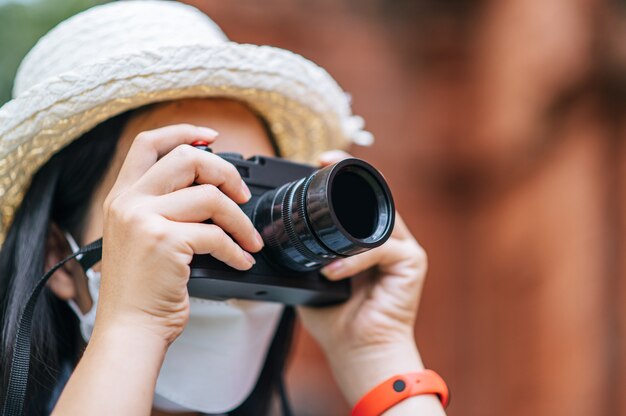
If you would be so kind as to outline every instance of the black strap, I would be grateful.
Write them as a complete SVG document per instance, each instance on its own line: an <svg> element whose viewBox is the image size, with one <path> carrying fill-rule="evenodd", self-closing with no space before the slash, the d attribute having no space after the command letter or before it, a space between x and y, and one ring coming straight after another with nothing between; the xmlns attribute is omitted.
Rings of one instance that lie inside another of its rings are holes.
<svg viewBox="0 0 626 416"><path fill-rule="evenodd" d="M27 388L30 362L32 323L34 308L41 292L50 276L71 259L76 259L86 271L102 258L102 238L86 246L59 262L43 275L33 289L21 314L17 330L12 356L8 384L2 412L2 416L22 416L24 409L24 404Z"/></svg>
<svg viewBox="0 0 626 416"><path fill-rule="evenodd" d="M287 392L285 380L285 374L286 358L293 342L295 317L296 316L294 308L291 306L286 306L279 327L279 331L283 331L284 337L279 353L279 359L282 358L281 363L275 374L276 379L275 384L279 395L281 411L281 416L293 416L293 414Z"/></svg>
<svg viewBox="0 0 626 416"><path fill-rule="evenodd" d="M294 334L295 312L294 308L291 306L286 306L277 332L280 331L284 335L278 352L279 356L277 357L280 361L280 366L276 369L275 376L275 385L278 391L282 416L293 416L293 415L288 396L284 377L285 373L286 359L292 344Z"/></svg>
<svg viewBox="0 0 626 416"><path fill-rule="evenodd" d="M279 379L278 386L281 408L281 412L282 416L294 416L290 405L289 400L285 386L284 375L282 371Z"/></svg>

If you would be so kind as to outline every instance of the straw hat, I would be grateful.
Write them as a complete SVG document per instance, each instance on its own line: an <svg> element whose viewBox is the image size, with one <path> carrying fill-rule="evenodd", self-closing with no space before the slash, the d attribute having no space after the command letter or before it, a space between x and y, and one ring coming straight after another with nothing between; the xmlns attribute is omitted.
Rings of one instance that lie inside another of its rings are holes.
<svg viewBox="0 0 626 416"><path fill-rule="evenodd" d="M267 121L283 156L298 161L312 161L324 150L345 147L352 142L366 145L372 142L372 135L362 130L363 120L351 113L349 98L325 70L301 56L279 48L230 42L216 24L200 11L188 5L166 1L122 1L95 7L66 20L42 37L21 63L16 76L12 100L0 108L0 243L2 242L34 174L54 153L101 122L127 110L161 101L193 97L227 97L245 102Z"/></svg>

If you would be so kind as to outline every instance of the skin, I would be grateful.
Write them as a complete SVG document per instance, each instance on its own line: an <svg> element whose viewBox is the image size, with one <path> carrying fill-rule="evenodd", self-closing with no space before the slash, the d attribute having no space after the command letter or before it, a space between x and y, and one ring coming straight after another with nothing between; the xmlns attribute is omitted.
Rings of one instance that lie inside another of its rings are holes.
<svg viewBox="0 0 626 416"><path fill-rule="evenodd" d="M260 120L244 105L234 101L218 99L191 99L155 105L133 116L122 133L113 162L90 202L85 228L80 238L82 244L104 236L103 260L93 268L103 273L94 332L81 360L65 388L53 414L135 415L150 414L156 380L168 346L180 335L189 317L189 301L186 286L192 254L208 253L235 268L245 270L254 265L249 253L261 250L263 243L250 221L236 205L249 200L249 192L236 170L218 157L193 148L189 144L198 139L207 140L215 151L235 151L247 157L254 154L273 155L273 148ZM322 272L331 280L343 279L367 270L367 275L356 278L354 296L346 304L324 309L298 308L303 324L322 346L341 389L352 406L373 387L394 374L424 369L412 334L426 268L426 256L400 218L390 240L379 248L329 265ZM73 299L86 312L91 306L84 274L76 264L69 264L51 278L49 286L56 295L64 300ZM444 413L437 399L429 394L408 399L385 412L389 416L410 414L440 415ZM70 251L58 227L51 224L46 260L51 265ZM348 156L345 152L333 151L322 155L321 164L329 164ZM200 223L208 217L214 221L212 225Z"/></svg>

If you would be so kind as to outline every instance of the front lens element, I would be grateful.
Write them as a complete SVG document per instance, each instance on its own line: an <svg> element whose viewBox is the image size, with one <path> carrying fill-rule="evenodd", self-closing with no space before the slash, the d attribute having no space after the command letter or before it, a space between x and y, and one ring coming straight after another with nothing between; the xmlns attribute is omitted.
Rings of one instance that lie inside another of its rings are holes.
<svg viewBox="0 0 626 416"><path fill-rule="evenodd" d="M378 221L378 202L374 188L372 181L367 178L368 173L345 169L337 173L331 191L330 199L331 205L340 224L349 234L358 239L365 239L373 234L376 228Z"/></svg>

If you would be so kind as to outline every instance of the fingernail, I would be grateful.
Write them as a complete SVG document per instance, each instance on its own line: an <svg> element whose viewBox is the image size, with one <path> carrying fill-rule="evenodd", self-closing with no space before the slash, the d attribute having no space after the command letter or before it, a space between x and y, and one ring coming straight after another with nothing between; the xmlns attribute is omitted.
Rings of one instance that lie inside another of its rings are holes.
<svg viewBox="0 0 626 416"><path fill-rule="evenodd" d="M264 246L264 242L262 237L260 233L256 230L255 231L255 238L258 244L262 247Z"/></svg>
<svg viewBox="0 0 626 416"><path fill-rule="evenodd" d="M321 273L329 277L332 277L338 274L338 273L344 266L345 265L343 261L339 260L338 260L324 267L320 270Z"/></svg>
<svg viewBox="0 0 626 416"><path fill-rule="evenodd" d="M217 131L207 127L202 127L198 126L198 128L202 134L212 137L214 137L218 135L219 134Z"/></svg>
<svg viewBox="0 0 626 416"><path fill-rule="evenodd" d="M248 187L242 179L241 184L242 191L243 191L245 195L247 200L249 200L251 197L251 193Z"/></svg>
<svg viewBox="0 0 626 416"><path fill-rule="evenodd" d="M243 251L244 257L246 260L247 261L253 265L256 264L256 261L253 256L249 253L245 251Z"/></svg>

